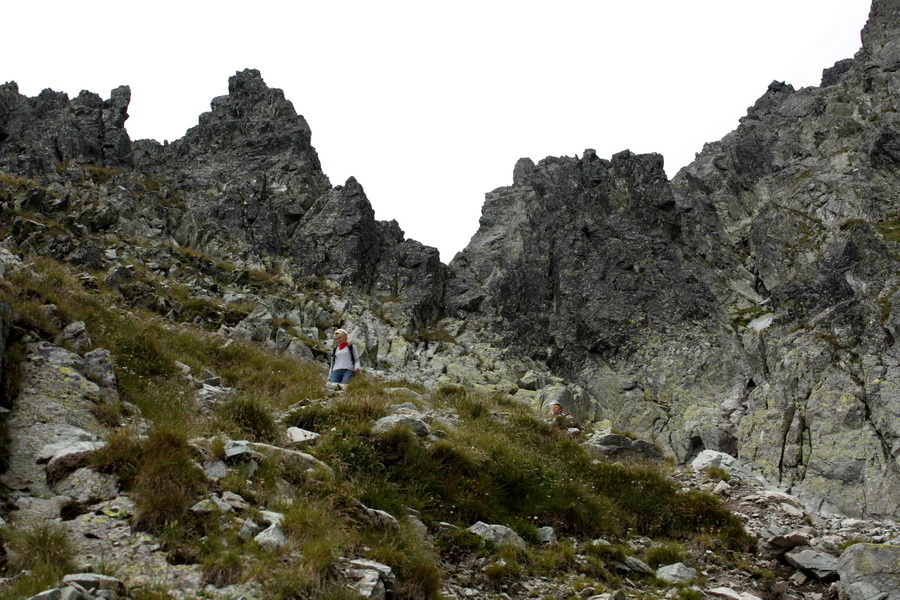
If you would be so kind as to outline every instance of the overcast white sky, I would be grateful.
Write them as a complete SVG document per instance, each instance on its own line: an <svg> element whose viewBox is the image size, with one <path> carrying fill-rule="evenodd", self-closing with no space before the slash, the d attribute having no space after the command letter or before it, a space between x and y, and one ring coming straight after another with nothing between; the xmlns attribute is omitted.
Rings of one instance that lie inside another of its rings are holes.
<svg viewBox="0 0 900 600"><path fill-rule="evenodd" d="M17 81L21 93L33 97L46 87L75 96L84 88L108 98L111 88L130 84L133 97L126 126L132 139L174 140L183 136L215 97L227 93L227 79L237 71L256 67L270 87L280 88L312 127L314 145L333 186L354 175L365 189L379 219L396 219L408 237L438 248L445 263L464 247L477 229L485 192L510 184L514 165L520 157L576 156L592 147L605 159L622 150L662 153L670 179L708 142L723 138L774 79L800 87L819 84L822 69L857 52L870 0L512 0L400 1L268 0L242 1L158 0L154 2L33 0L5 3L0 41L0 81Z"/></svg>

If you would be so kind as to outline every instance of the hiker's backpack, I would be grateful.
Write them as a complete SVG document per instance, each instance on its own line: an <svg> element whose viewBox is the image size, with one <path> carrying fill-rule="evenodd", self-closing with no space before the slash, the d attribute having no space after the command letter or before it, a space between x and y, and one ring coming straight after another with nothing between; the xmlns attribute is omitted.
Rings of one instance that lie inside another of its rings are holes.
<svg viewBox="0 0 900 600"><path fill-rule="evenodd" d="M350 351L351 359L353 365L355 366L358 360L358 358L354 344L348 342L348 347ZM335 345L332 350L331 357L331 365L333 369L336 356L337 346Z"/></svg>

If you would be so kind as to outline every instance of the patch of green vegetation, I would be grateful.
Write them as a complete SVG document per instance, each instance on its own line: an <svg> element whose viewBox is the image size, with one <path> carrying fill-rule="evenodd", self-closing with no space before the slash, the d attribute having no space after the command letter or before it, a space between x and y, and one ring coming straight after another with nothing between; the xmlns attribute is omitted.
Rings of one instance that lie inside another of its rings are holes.
<svg viewBox="0 0 900 600"><path fill-rule="evenodd" d="M65 574L74 572L75 568L74 560L75 554L64 526L53 523L42 523L24 529L12 528L3 528L1 537L10 551L7 562L2 568L3 574L18 575L11 583L3 585L3 597L14 600L30 598L42 591L56 586Z"/></svg>
<svg viewBox="0 0 900 600"><path fill-rule="evenodd" d="M132 525L140 531L159 532L163 526L185 520L188 515L188 509L198 500L198 496L205 486L205 477L192 458L184 433L172 430L154 429L143 446L143 452L131 491L135 502L135 512Z"/></svg>
<svg viewBox="0 0 900 600"><path fill-rule="evenodd" d="M893 299L900 288L900 283L891 288L885 295L878 297L877 302L880 308L880 324L885 325L890 317L893 307Z"/></svg>
<svg viewBox="0 0 900 600"><path fill-rule="evenodd" d="M251 441L271 443L277 441L279 436L279 431L266 397L244 392L229 399L216 410L215 429L225 433L234 439L246 439Z"/></svg>
<svg viewBox="0 0 900 600"><path fill-rule="evenodd" d="M878 223L877 226L886 241L897 243L900 243L900 216L889 220Z"/></svg>
<svg viewBox="0 0 900 600"><path fill-rule="evenodd" d="M709 479L721 481L726 481L730 479L730 475L726 469L720 466L716 465L712 465L704 470L704 472Z"/></svg>
<svg viewBox="0 0 900 600"><path fill-rule="evenodd" d="M456 343L456 338L444 327L434 325L432 326L423 326L413 331L406 332L403 336L405 340L411 343L435 343L439 342L450 343Z"/></svg>
<svg viewBox="0 0 900 600"><path fill-rule="evenodd" d="M701 600L704 596L703 592L698 589L687 587L679 587L675 592L674 600Z"/></svg>
<svg viewBox="0 0 900 600"><path fill-rule="evenodd" d="M731 326L736 330L747 327L751 321L767 313L768 311L765 307L756 305L736 310Z"/></svg>
<svg viewBox="0 0 900 600"><path fill-rule="evenodd" d="M689 555L685 548L680 544L676 542L667 542L661 544L655 545L648 549L645 556L645 562L651 566L656 567L673 564L687 560Z"/></svg>
<svg viewBox="0 0 900 600"><path fill-rule="evenodd" d="M864 537L852 537L845 540L838 545L839 550L842 552L851 546L862 543L871 543L871 539Z"/></svg>
<svg viewBox="0 0 900 600"><path fill-rule="evenodd" d="M112 178L121 173L121 171L114 169L98 165L86 165L84 168L86 175L92 182L99 184L104 184L111 180Z"/></svg>
<svg viewBox="0 0 900 600"><path fill-rule="evenodd" d="M0 173L0 185L11 188L28 188L39 187L35 181L31 179L19 176L17 176L5 173Z"/></svg>

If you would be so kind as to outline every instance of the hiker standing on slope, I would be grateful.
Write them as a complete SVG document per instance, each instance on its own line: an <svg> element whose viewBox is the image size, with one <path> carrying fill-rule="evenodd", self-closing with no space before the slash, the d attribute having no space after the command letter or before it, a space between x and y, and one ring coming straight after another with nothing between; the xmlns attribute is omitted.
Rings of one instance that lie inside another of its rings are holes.
<svg viewBox="0 0 900 600"><path fill-rule="evenodd" d="M348 383L355 373L359 372L361 368L358 351L355 346L348 341L348 334L346 330L342 329L337 329L334 334L335 344L332 350L330 368L329 381L333 383L340 383L344 384Z"/></svg>

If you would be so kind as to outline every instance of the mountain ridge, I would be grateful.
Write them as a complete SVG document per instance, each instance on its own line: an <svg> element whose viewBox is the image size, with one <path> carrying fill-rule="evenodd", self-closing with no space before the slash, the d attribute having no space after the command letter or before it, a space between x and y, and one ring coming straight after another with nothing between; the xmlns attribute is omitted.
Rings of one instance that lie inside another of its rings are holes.
<svg viewBox="0 0 900 600"><path fill-rule="evenodd" d="M356 325L372 366L409 372L427 379L454 378L529 396L520 374L539 364L567 387L566 408L580 419L606 421L653 440L681 463L705 449L720 450L754 461L773 480L819 508L854 514L896 518L900 487L897 377L896 240L891 236L897 215L900 124L897 119L898 1L875 0L858 54L824 71L821 87L799 89L775 81L724 139L707 144L694 161L668 180L659 155L622 152L606 161L588 149L581 158L522 159L515 165L512 185L488 193L479 228L469 245L445 266L434 249L406 238L397 223L377 221L362 185L354 179L332 187L311 145L309 127L280 90L267 88L258 71L244 70L229 79L229 95L215 98L196 126L172 144L129 140L124 125L130 91L121 86L106 101L87 91L72 100L49 90L30 100L20 96L14 83L0 88L0 167L8 174L45 180L49 193L33 193L19 205L59 219L84 236L131 235L148 242L193 248L245 268L271 271L293 282L330 281L359 295ZM101 245L38 236L25 218L11 229L16 247L102 270L112 266ZM486 378L435 350L440 337L467 340L453 350L493 344L499 375ZM100 193L79 198L71 186L85 175L95 180Z"/></svg>

